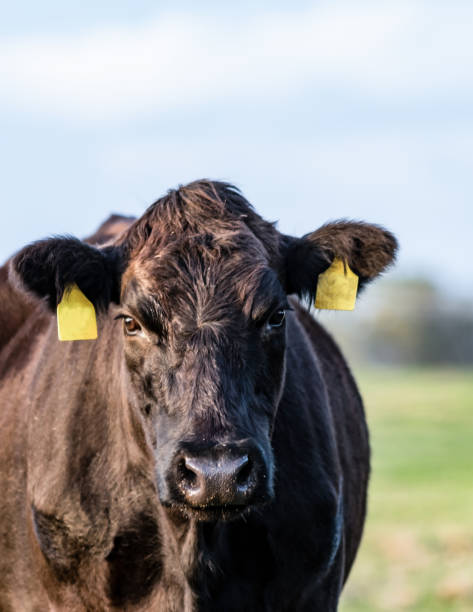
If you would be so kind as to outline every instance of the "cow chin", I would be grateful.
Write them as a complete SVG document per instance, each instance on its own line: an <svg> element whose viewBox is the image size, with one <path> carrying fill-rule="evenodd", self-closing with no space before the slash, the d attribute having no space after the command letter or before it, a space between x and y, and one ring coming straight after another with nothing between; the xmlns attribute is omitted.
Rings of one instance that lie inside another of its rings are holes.
<svg viewBox="0 0 473 612"><path fill-rule="evenodd" d="M259 508L271 502L273 498L273 495L268 495L250 504L244 505L201 506L197 507L191 506L187 504L177 502L163 503L170 515L174 518L189 520L205 523L216 522L228 522L233 521L250 514Z"/></svg>

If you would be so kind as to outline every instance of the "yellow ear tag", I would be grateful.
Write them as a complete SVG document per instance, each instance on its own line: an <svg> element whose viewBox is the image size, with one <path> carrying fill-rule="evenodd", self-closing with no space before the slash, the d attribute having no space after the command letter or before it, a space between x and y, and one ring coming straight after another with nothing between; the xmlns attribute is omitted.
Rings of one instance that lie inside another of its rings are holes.
<svg viewBox="0 0 473 612"><path fill-rule="evenodd" d="M315 307L319 309L342 310L354 310L358 286L358 276L352 272L347 263L344 263L340 258L335 258L329 268L323 273L319 275L316 293Z"/></svg>
<svg viewBox="0 0 473 612"><path fill-rule="evenodd" d="M58 337L60 341L87 340L93 340L97 338L97 326L94 306L82 292L76 284L71 284L65 291L61 301L57 307Z"/></svg>

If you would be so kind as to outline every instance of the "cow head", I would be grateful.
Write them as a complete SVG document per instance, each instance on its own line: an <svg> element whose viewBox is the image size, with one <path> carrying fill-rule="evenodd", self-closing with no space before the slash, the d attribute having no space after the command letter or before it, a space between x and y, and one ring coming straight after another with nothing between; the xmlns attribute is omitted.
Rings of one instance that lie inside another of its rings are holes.
<svg viewBox="0 0 473 612"><path fill-rule="evenodd" d="M41 241L23 249L12 261L12 272L26 289L44 298L54 310L66 287L74 281L104 315L123 320L116 330L122 337L124 373L127 379L127 404L138 420L155 465L156 480L161 503L200 520L228 518L272 498L274 473L271 434L284 383L285 368L286 323L291 315L288 295L314 296L318 275L327 269L335 256L345 259L360 279L360 288L391 264L397 245L392 235L376 226L359 223L337 222L299 239L281 235L273 225L260 218L237 190L228 184L200 180L172 192L154 204L110 246L98 249L70 237Z"/></svg>

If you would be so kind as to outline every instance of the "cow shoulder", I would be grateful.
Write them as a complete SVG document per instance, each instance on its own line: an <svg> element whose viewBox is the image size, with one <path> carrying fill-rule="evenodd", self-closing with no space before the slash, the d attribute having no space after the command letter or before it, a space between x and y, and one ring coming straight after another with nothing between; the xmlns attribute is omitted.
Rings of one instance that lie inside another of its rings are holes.
<svg viewBox="0 0 473 612"><path fill-rule="evenodd" d="M34 310L35 306L27 296L16 288L10 281L8 271L8 262L0 268L0 351L7 345L10 340L16 333Z"/></svg>
<svg viewBox="0 0 473 612"><path fill-rule="evenodd" d="M95 246L102 246L116 239L131 225L134 220L134 217L129 217L115 214L111 214L109 218L105 220L93 234L85 238L83 241Z"/></svg>
<svg viewBox="0 0 473 612"><path fill-rule="evenodd" d="M345 531L350 534L345 540L345 581L348 576L358 548L366 512L366 488L369 475L369 462L362 460L370 455L367 425L362 398L349 367L334 339L312 315L309 311L298 303L295 307L297 315L313 345L319 362L327 391L334 424L338 454L344 477L344 504L346 508Z"/></svg>

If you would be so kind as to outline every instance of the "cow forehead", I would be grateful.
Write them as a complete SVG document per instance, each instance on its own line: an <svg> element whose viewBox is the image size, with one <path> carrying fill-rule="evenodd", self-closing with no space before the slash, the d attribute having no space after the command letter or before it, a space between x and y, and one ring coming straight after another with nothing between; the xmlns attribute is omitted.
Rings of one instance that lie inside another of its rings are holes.
<svg viewBox="0 0 473 612"><path fill-rule="evenodd" d="M282 298L282 291L275 271L271 268L267 252L261 242L245 227L220 234L209 232L171 237L157 245L147 245L130 262L122 279L122 302L155 300L170 318L184 310L188 316L198 318L202 321L224 319L235 309L242 311L248 317L254 316L257 310L264 310L272 301Z"/></svg>

